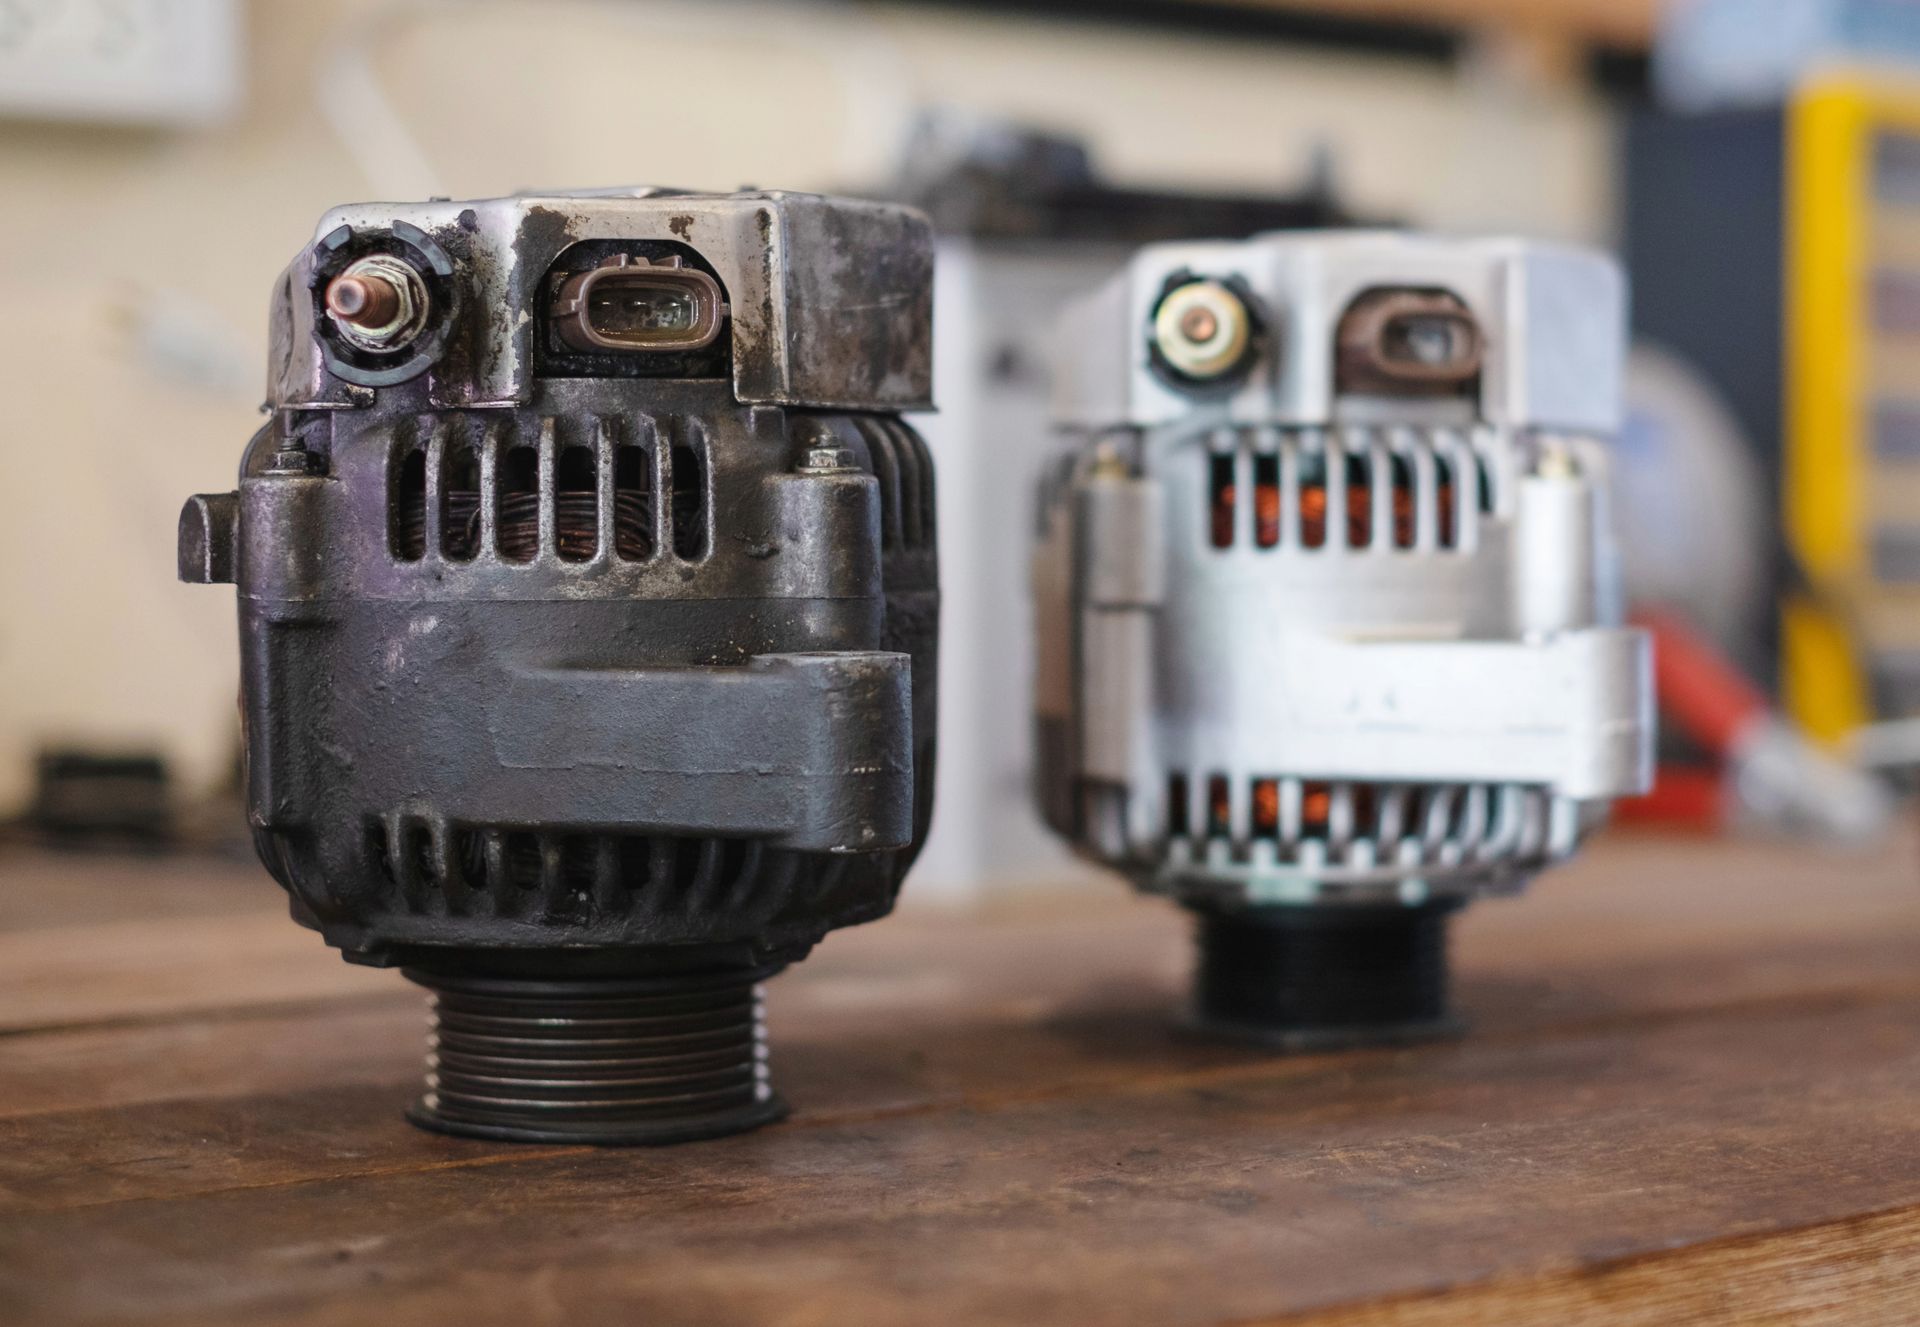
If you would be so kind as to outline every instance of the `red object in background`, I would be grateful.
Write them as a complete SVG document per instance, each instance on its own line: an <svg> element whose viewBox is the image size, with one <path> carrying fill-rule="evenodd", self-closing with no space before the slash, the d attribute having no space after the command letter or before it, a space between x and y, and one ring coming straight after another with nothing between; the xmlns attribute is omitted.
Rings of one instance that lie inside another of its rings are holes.
<svg viewBox="0 0 1920 1327"><path fill-rule="evenodd" d="M1798 728L1775 713L1758 687L1686 623L1668 613L1636 615L1635 620L1653 636L1656 695L1662 721L1713 762L1709 767L1661 765L1651 794L1621 803L1623 820L1717 831L1737 822L1845 842L1866 842L1884 831L1895 805L1889 793L1869 772L1812 744Z"/></svg>
<svg viewBox="0 0 1920 1327"><path fill-rule="evenodd" d="M1693 829L1712 833L1723 827L1730 793L1723 769L1663 763L1656 769L1654 786L1646 793L1616 801L1613 816L1617 823Z"/></svg>
<svg viewBox="0 0 1920 1327"><path fill-rule="evenodd" d="M1708 752L1725 760L1755 725L1769 720L1771 706L1763 692L1710 643L1672 613L1634 614L1633 623L1648 631L1653 639L1654 678L1660 712Z"/></svg>
<svg viewBox="0 0 1920 1327"><path fill-rule="evenodd" d="M1770 705L1762 691L1695 630L1673 614L1659 611L1633 614L1633 622L1652 635L1655 690L1662 723L1670 723L1717 762L1709 767L1664 763L1657 767L1654 786L1648 793L1616 803L1616 817L1623 823L1654 824L1712 831L1724 827L1735 804L1729 769L1743 740L1771 721Z"/></svg>

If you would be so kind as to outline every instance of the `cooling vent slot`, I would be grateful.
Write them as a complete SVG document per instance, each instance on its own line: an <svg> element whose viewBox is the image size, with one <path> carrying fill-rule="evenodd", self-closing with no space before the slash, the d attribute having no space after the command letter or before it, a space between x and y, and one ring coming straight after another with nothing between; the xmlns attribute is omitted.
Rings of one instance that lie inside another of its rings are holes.
<svg viewBox="0 0 1920 1327"><path fill-rule="evenodd" d="M468 437L451 438L444 448L441 475L441 548L448 561L469 562L477 553L481 542L481 466L479 450Z"/></svg>
<svg viewBox="0 0 1920 1327"><path fill-rule="evenodd" d="M1525 857L1539 852L1546 842L1550 797L1544 790L1517 785L1467 784L1392 784L1356 781L1319 781L1290 778L1251 778L1238 785L1224 774L1212 774L1198 780L1176 771L1167 780L1167 826L1169 839L1193 858L1223 850L1234 860L1250 860L1258 844L1276 860L1294 862L1311 852L1330 862L1363 865L1457 863Z"/></svg>
<svg viewBox="0 0 1920 1327"><path fill-rule="evenodd" d="M568 917L578 920L624 915L643 905L664 911L689 913L747 908L763 896L775 906L795 888L830 889L846 863L773 848L749 839L655 835L569 834L448 822L429 815L404 814L367 820L366 862L397 894L409 911L415 914Z"/></svg>
<svg viewBox="0 0 1920 1327"><path fill-rule="evenodd" d="M675 554L684 561L696 561L705 556L708 546L708 508L705 464L699 451L690 446L676 445L670 448L669 486L671 513L672 542Z"/></svg>
<svg viewBox="0 0 1920 1327"><path fill-rule="evenodd" d="M559 559L570 562L590 561L599 548L599 530L596 456L587 446L571 445L560 450L555 470L554 537Z"/></svg>
<svg viewBox="0 0 1920 1327"><path fill-rule="evenodd" d="M518 445L506 449L496 460L494 501L497 554L505 561L530 564L538 554L541 541L539 463L538 453L533 447Z"/></svg>
<svg viewBox="0 0 1920 1327"><path fill-rule="evenodd" d="M1394 550L1399 551L1467 551L1477 546L1479 520L1497 510L1494 470L1467 430L1409 427L1347 429L1224 429L1211 436L1204 458L1207 538L1213 548Z"/></svg>
<svg viewBox="0 0 1920 1327"><path fill-rule="evenodd" d="M901 421L887 418L858 417L855 423L868 446L872 470L879 487L882 549L887 552L927 548L935 543L933 466L931 456L919 434Z"/></svg>
<svg viewBox="0 0 1920 1327"><path fill-rule="evenodd" d="M638 445L623 443L615 448L614 502L615 556L622 561L644 561L651 558L656 546L653 516L654 469L650 450Z"/></svg>
<svg viewBox="0 0 1920 1327"><path fill-rule="evenodd" d="M711 478L705 437L694 419L641 417L544 418L533 435L512 435L496 420L479 417L426 418L396 430L386 473L389 553L398 562L590 564L606 560L644 564L665 553L682 562L698 562L710 553Z"/></svg>
<svg viewBox="0 0 1920 1327"><path fill-rule="evenodd" d="M389 472L388 537L390 552L397 561L417 562L424 556L426 544L427 457L424 450L415 444L395 450Z"/></svg>

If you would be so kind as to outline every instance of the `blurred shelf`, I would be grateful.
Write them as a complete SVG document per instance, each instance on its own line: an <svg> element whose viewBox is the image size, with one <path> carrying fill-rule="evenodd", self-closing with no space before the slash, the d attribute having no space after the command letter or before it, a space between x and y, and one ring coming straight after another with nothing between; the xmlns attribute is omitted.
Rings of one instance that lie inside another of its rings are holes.
<svg viewBox="0 0 1920 1327"><path fill-rule="evenodd" d="M1470 29L1507 29L1532 37L1642 51L1651 46L1660 0L1190 0L1194 3L1217 7L1224 4L1242 8L1342 20Z"/></svg>

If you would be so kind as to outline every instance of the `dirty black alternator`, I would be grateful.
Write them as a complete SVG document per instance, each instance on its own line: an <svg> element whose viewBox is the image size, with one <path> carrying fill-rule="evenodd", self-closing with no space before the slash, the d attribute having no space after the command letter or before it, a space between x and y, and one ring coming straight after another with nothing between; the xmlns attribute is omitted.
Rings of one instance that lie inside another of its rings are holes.
<svg viewBox="0 0 1920 1327"><path fill-rule="evenodd" d="M504 1139L662 1143L751 1128L783 1113L767 1079L759 984L836 928L885 915L925 834L931 808L938 597L930 456L897 412L929 405L932 253L924 219L898 207L795 194L634 192L336 208L281 279L273 307L268 422L246 450L237 492L191 498L180 520L181 578L238 585L250 819L260 857L292 897L292 914L356 962L399 967L433 994L435 1025L427 1088L410 1117L432 1129Z"/></svg>

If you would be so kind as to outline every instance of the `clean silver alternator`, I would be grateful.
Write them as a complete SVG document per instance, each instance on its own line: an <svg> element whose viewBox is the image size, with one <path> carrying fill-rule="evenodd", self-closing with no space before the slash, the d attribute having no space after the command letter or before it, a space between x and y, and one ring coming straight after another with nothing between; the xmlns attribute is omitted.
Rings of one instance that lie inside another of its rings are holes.
<svg viewBox="0 0 1920 1327"><path fill-rule="evenodd" d="M1445 240L1398 233L1290 233L1248 241L1154 245L1066 316L1056 418L1073 445L1048 480L1036 559L1038 796L1052 828L1145 889L1175 896L1201 914L1200 1020L1288 1044L1321 1044L1446 1031L1444 916L1470 896L1518 889L1532 872L1571 852L1615 797L1646 787L1654 727L1648 653L1641 633L1622 627L1605 500L1605 445L1620 417L1624 290L1617 268L1601 255L1530 242Z"/></svg>

